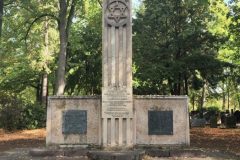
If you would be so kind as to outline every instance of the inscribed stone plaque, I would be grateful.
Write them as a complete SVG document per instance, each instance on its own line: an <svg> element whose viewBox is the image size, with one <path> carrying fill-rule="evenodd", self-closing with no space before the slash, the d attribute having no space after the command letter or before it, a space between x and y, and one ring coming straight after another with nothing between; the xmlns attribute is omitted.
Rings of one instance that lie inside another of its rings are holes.
<svg viewBox="0 0 240 160"><path fill-rule="evenodd" d="M62 133L65 134L86 134L87 132L87 111L85 110L68 110L63 112L63 116Z"/></svg>
<svg viewBox="0 0 240 160"><path fill-rule="evenodd" d="M125 88L118 88L118 89L108 87L110 88L104 89L103 88L102 105L102 117L105 118L132 118L133 116L132 103L132 96L131 91L127 91L127 89Z"/></svg>
<svg viewBox="0 0 240 160"><path fill-rule="evenodd" d="M173 135L173 111L148 111L148 131L149 135Z"/></svg>

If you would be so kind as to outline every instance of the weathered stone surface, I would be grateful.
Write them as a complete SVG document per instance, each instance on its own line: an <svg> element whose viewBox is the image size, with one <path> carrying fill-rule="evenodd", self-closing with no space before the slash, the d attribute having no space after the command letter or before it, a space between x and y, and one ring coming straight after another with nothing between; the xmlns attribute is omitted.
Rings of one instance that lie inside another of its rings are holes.
<svg viewBox="0 0 240 160"><path fill-rule="evenodd" d="M168 150L163 150L155 148L153 149L146 149L145 153L146 151L146 155L150 156L151 157L170 157L170 151Z"/></svg>
<svg viewBox="0 0 240 160"><path fill-rule="evenodd" d="M189 126L188 105L187 98L186 96L179 97L181 96L136 96L134 99L134 106L136 118L136 144L141 145L189 145L190 143ZM148 132L148 112L150 111L172 111L173 113L173 134L171 135L149 135Z"/></svg>
<svg viewBox="0 0 240 160"><path fill-rule="evenodd" d="M102 104L102 112L101 110L102 118L102 141L104 147L113 146L132 146L134 142L133 141L133 134L134 132L132 127L133 125L133 101L132 78L132 5L131 7L132 1L126 0L103 0L103 46L103 56L102 63L103 73Z"/></svg>
<svg viewBox="0 0 240 160"><path fill-rule="evenodd" d="M64 97L49 97L48 105L47 118L47 134L46 141L47 145L63 145L61 144L70 145L86 145L91 144L96 145L100 145L100 136L99 138L100 130L100 114L101 102L99 97L66 97L62 96ZM68 110L86 111L87 113L87 134L63 134L62 126L63 122L63 112L70 111Z"/></svg>
<svg viewBox="0 0 240 160"><path fill-rule="evenodd" d="M116 152L112 151L91 151L88 153L88 157L92 160L142 160L143 157L145 153L145 151L142 151L136 150L134 151L117 151L119 152L115 151Z"/></svg>
<svg viewBox="0 0 240 160"><path fill-rule="evenodd" d="M103 3L103 57L102 61L103 69L103 77L102 100L102 118L133 118L133 109L132 76L132 24L131 1L119 0L104 0Z"/></svg>
<svg viewBox="0 0 240 160"><path fill-rule="evenodd" d="M39 149L32 149L29 151L29 155L33 157L60 157L58 156L67 157L86 157L89 151L90 150L75 148L66 148L58 149L60 148L56 149L43 148Z"/></svg>

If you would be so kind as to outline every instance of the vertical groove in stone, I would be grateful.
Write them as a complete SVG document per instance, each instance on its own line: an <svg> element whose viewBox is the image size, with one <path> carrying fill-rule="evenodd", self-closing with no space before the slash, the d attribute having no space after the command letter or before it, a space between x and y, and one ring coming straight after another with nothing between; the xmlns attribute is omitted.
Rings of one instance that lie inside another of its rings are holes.
<svg viewBox="0 0 240 160"><path fill-rule="evenodd" d="M111 45L112 61L112 67L111 65L112 69L112 73L111 74L112 78L111 85L114 86L116 85L116 49L115 45L116 47L115 36L115 27L111 27Z"/></svg>
<svg viewBox="0 0 240 160"><path fill-rule="evenodd" d="M115 144L118 145L119 145L119 137L118 139L119 135L119 118L116 118L115 121Z"/></svg>
<svg viewBox="0 0 240 160"><path fill-rule="evenodd" d="M119 138L118 136L119 140L118 141L120 142L118 143L120 147L123 143L123 119L121 118L119 118Z"/></svg>
<svg viewBox="0 0 240 160"><path fill-rule="evenodd" d="M121 27L119 27L119 86L122 87L123 85L123 28Z"/></svg>
<svg viewBox="0 0 240 160"><path fill-rule="evenodd" d="M110 142L111 146L115 146L115 118L111 118L111 144Z"/></svg>
<svg viewBox="0 0 240 160"><path fill-rule="evenodd" d="M112 59L111 46L110 48L111 44L111 27L107 27L107 33L108 37L107 41L108 53L108 69L107 67L108 71L108 86L111 86L111 82L112 76L111 78L112 73L111 75L112 70L111 67Z"/></svg>
<svg viewBox="0 0 240 160"><path fill-rule="evenodd" d="M106 146L107 144L108 135L107 137L108 126L107 123L107 118L103 118L103 129L102 127L103 134L103 138L102 142L103 140L103 145Z"/></svg>
<svg viewBox="0 0 240 160"><path fill-rule="evenodd" d="M131 134L130 139L130 144L133 144L134 140L134 130L133 119L131 117L130 122L130 126L131 132L130 136Z"/></svg>
<svg viewBox="0 0 240 160"><path fill-rule="evenodd" d="M122 129L123 137L123 144L126 145L127 143L126 144L127 138L127 131L126 118L123 118L123 131Z"/></svg>
<svg viewBox="0 0 240 160"><path fill-rule="evenodd" d="M115 54L116 59L115 68L116 69L115 74L116 86L119 86L119 28L116 28L115 31L115 50L116 56Z"/></svg>
<svg viewBox="0 0 240 160"><path fill-rule="evenodd" d="M126 75L127 77L126 72L126 65L127 51L126 49L127 45L127 37L126 33L127 35L126 31L126 27L123 27L123 47L122 45L123 49L123 68L122 66L123 70L123 86L127 86L126 81Z"/></svg>
<svg viewBox="0 0 240 160"><path fill-rule="evenodd" d="M111 143L111 118L107 118L107 145L110 145Z"/></svg>
<svg viewBox="0 0 240 160"><path fill-rule="evenodd" d="M131 131L130 122L130 118L127 118L126 121L126 125L127 127L126 132L127 130L126 137L126 144L127 146L131 145L131 136L132 138Z"/></svg>

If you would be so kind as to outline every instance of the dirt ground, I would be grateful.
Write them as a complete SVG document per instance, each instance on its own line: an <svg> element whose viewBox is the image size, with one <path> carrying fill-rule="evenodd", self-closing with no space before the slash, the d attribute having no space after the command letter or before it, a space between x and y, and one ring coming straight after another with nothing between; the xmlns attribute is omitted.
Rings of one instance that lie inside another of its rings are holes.
<svg viewBox="0 0 240 160"><path fill-rule="evenodd" d="M240 129L221 129L215 128L217 129L207 128L194 128L192 129L191 130L191 147L201 148L206 149L210 151L216 151L233 153L237 155L240 155ZM12 132L6 132L2 130L0 130L0 152L5 152L3 151L11 150L17 148L31 148L44 147L45 145L45 139L46 133L45 129L37 129L35 130L27 130Z"/></svg>
<svg viewBox="0 0 240 160"><path fill-rule="evenodd" d="M27 130L11 132L5 132L4 130L0 129L0 152L1 152L17 148L30 148L41 147L45 146L45 141L46 133L45 129Z"/></svg>
<svg viewBox="0 0 240 160"><path fill-rule="evenodd" d="M233 153L240 155L240 128L236 129L229 129L209 128L194 128L192 129L191 130L191 147L195 147L202 148L210 150L217 151L215 150Z"/></svg>

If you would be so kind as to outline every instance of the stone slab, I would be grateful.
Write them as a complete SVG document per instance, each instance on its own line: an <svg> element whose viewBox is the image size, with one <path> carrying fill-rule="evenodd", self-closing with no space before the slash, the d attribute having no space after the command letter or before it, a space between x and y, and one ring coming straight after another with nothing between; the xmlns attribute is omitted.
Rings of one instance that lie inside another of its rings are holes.
<svg viewBox="0 0 240 160"><path fill-rule="evenodd" d="M47 131L46 142L47 146L72 145L100 145L100 125L101 127L100 116L101 101L100 97L93 96L73 97L59 96L49 97L48 101L47 116ZM87 134L75 133L63 134L63 126L62 128L63 120L63 112L72 111L70 110L74 110L78 112L84 111L88 112L86 117L87 123L86 128Z"/></svg>
<svg viewBox="0 0 240 160"><path fill-rule="evenodd" d="M190 145L189 121L188 106L188 100L187 96L135 96L134 99L134 106L136 122L136 144L139 145ZM171 135L149 135L148 116L148 112L150 111L172 111L173 113L173 134Z"/></svg>
<svg viewBox="0 0 240 160"><path fill-rule="evenodd" d="M103 88L102 93L102 118L132 118L133 116L133 107L132 93L131 88L129 91L127 88L123 88L105 87L107 88Z"/></svg>
<svg viewBox="0 0 240 160"><path fill-rule="evenodd" d="M107 133L108 138L114 141L120 139L124 142L128 142L134 145L190 145L189 128L189 122L187 101L187 97L183 96L182 97L172 96L135 96L133 101L134 101L133 119L131 120L122 118L124 120L120 122L118 119L113 123L108 120L107 126L111 129L111 124L118 124L114 131L113 129L109 132L117 132L119 126L124 131L122 135L118 134L112 136ZM56 146L67 145L74 146L78 145L85 146L99 146L103 143L101 126L102 128L101 113L101 97L50 97L49 102L47 114L47 136L46 141L48 146L54 145ZM62 127L62 113L69 110L76 110L80 111L84 110L87 111L87 134L63 134ZM173 117L173 135L149 135L149 131L148 116L149 111L166 112L172 111ZM132 128L131 133L127 133L130 129L125 128ZM129 139L133 139L130 141Z"/></svg>
<svg viewBox="0 0 240 160"><path fill-rule="evenodd" d="M145 151L139 150L135 150L131 151L90 151L88 154L89 159L94 160L142 160L143 156L145 155Z"/></svg>

